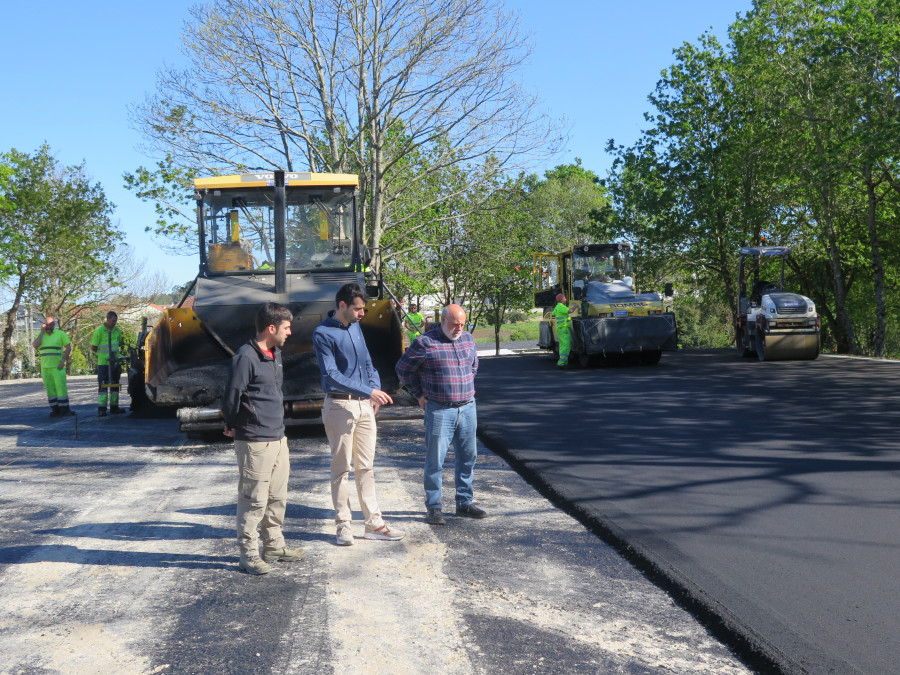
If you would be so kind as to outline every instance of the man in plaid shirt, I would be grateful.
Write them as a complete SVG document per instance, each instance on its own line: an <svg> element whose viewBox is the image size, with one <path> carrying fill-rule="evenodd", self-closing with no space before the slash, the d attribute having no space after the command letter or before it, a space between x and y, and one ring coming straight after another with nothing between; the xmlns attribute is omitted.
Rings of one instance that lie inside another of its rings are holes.
<svg viewBox="0 0 900 675"><path fill-rule="evenodd" d="M446 525L442 510L442 475L443 463L451 442L454 446L455 458L456 515L483 519L487 513L473 504L473 474L477 456L476 434L477 426L474 379L478 366L478 357L472 334L463 330L466 325L466 314L461 306L453 304L443 309L441 325L425 333L412 343L396 365L396 371L403 386L416 398L425 411L426 449L424 480L428 524Z"/></svg>

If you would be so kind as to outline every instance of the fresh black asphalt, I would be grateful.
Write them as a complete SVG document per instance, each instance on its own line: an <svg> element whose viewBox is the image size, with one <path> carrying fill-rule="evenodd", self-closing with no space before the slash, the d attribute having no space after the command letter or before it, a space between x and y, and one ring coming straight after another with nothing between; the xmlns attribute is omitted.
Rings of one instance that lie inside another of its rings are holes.
<svg viewBox="0 0 900 675"><path fill-rule="evenodd" d="M526 477L669 587L762 669L815 673L896 673L900 654L900 363L823 357L815 361L761 363L726 350L667 352L658 366L557 370L548 355L530 354L482 360L477 382L480 434L489 447L507 457Z"/></svg>

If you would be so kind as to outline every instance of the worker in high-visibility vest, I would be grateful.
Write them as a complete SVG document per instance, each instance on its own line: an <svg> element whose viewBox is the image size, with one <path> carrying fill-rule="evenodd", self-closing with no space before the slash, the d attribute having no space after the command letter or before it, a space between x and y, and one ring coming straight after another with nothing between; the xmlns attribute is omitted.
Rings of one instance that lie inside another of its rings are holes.
<svg viewBox="0 0 900 675"><path fill-rule="evenodd" d="M47 392L48 402L51 409L50 416L55 417L75 414L69 407L66 376L66 367L71 350L70 340L64 332L56 327L55 319L47 316L39 334L32 343L33 347L37 350L41 360L41 374Z"/></svg>
<svg viewBox="0 0 900 675"><path fill-rule="evenodd" d="M559 293L556 297L557 303L552 312L552 316L556 319L557 333L559 344L559 359L557 363L557 368L567 368L571 344L570 335L570 320L571 314L577 311L577 307L569 308L566 297L563 293Z"/></svg>
<svg viewBox="0 0 900 675"><path fill-rule="evenodd" d="M119 400L121 369L119 362L119 357L123 345L121 329L116 325L118 318L116 312L109 310L105 322L94 331L91 342L91 350L97 354L98 396L98 417L107 417L107 400L111 414L124 414L126 410L119 408Z"/></svg>
<svg viewBox="0 0 900 675"><path fill-rule="evenodd" d="M415 303L411 303L409 312L407 315L405 323L408 333L409 344L411 344L415 339L421 335L425 327L425 319L423 315L418 312L418 305Z"/></svg>

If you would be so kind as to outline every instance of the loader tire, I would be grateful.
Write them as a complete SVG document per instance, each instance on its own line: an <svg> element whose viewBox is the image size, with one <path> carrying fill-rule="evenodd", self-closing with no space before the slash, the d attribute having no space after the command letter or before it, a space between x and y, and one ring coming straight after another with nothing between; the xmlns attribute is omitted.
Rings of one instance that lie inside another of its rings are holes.
<svg viewBox="0 0 900 675"><path fill-rule="evenodd" d="M650 350L641 352L640 357L640 365L654 365L658 364L661 359L662 354L661 350Z"/></svg>
<svg viewBox="0 0 900 675"><path fill-rule="evenodd" d="M591 355L583 353L577 353L577 360L580 367L585 369L595 367L599 364L599 358L595 355Z"/></svg>
<svg viewBox="0 0 900 675"><path fill-rule="evenodd" d="M142 370L140 371L128 370L127 391L131 400L130 409L133 413L137 413L144 412L151 404L146 395L144 387L144 375Z"/></svg>

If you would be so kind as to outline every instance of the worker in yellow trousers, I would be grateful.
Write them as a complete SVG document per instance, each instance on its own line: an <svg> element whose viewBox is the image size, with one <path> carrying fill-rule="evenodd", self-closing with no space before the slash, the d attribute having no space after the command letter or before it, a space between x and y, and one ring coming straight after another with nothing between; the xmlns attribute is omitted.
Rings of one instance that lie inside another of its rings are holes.
<svg viewBox="0 0 900 675"><path fill-rule="evenodd" d="M97 354L98 394L98 416L103 417L107 416L107 401L110 405L110 414L125 414L126 411L119 407L119 400L121 369L119 365L119 357L123 347L122 331L117 325L118 315L113 311L109 311L105 322L94 331L91 342L91 350Z"/></svg>
<svg viewBox="0 0 900 675"><path fill-rule="evenodd" d="M41 374L47 392L48 402L51 409L50 416L55 417L70 415L74 414L69 405L66 376L66 367L71 350L71 344L67 335L57 327L54 317L46 317L39 334L32 343L33 347L37 350L41 360Z"/></svg>
<svg viewBox="0 0 900 675"><path fill-rule="evenodd" d="M566 297L563 293L559 293L556 297L557 303L552 312L552 316L556 319L557 333L559 344L559 359L557 365L558 368L567 368L571 345L570 332L570 320L571 314L578 308L569 308Z"/></svg>

